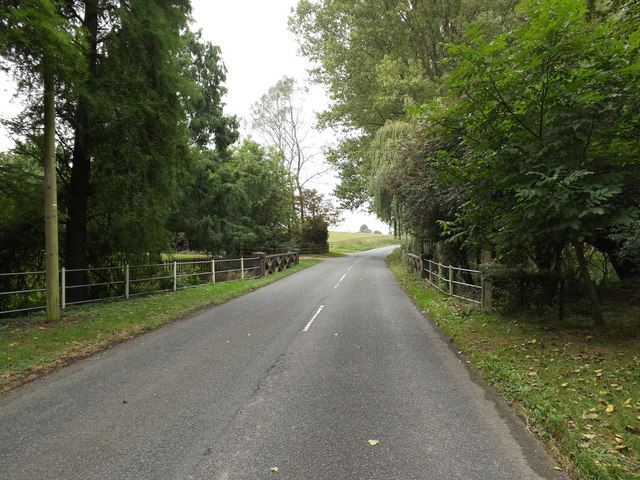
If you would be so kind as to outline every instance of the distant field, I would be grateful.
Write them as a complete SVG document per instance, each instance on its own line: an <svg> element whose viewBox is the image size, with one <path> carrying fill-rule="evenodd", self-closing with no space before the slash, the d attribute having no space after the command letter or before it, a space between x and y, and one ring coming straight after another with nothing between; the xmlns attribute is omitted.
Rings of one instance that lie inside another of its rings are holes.
<svg viewBox="0 0 640 480"><path fill-rule="evenodd" d="M346 253L361 251L382 247L390 245L399 244L400 240L391 235L387 235L363 233L329 232L329 236L328 240L330 247L330 251Z"/></svg>
<svg viewBox="0 0 640 480"><path fill-rule="evenodd" d="M354 240L359 241L376 239L377 240L392 240L395 238L391 235L385 235L366 233L335 232L331 231L329 233L329 243L341 241Z"/></svg>

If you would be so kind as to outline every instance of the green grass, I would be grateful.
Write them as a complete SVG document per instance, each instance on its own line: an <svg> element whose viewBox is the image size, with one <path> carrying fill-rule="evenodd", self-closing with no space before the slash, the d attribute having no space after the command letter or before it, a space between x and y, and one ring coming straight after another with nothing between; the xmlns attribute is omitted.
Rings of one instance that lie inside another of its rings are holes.
<svg viewBox="0 0 640 480"><path fill-rule="evenodd" d="M61 367L75 360L91 355L118 343L159 327L203 308L221 303L323 261L319 259L302 259L300 264L277 274L254 280L229 282L192 288L169 293L158 294L127 300L108 301L67 308L60 323L48 324L42 313L4 321L0 328L0 392L4 392Z"/></svg>
<svg viewBox="0 0 640 480"><path fill-rule="evenodd" d="M543 440L557 460L559 467L584 480L617 479L640 479L640 317L637 305L608 305L605 313L609 328L605 331L592 330L588 320L577 316L561 322L541 317L505 317L480 311L476 308L449 298L432 289L401 262L397 251L389 259L390 266L406 290L466 357L516 410L527 424L528 428Z"/></svg>
<svg viewBox="0 0 640 480"><path fill-rule="evenodd" d="M362 233L330 232L328 241L330 245L330 251L338 253L351 253L364 251L396 244L400 243L400 240L391 235L386 235Z"/></svg>

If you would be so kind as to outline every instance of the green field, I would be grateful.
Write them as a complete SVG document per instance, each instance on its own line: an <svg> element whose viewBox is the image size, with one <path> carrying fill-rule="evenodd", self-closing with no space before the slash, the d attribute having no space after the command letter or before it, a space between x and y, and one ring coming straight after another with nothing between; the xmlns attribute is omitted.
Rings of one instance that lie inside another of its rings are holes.
<svg viewBox="0 0 640 480"><path fill-rule="evenodd" d="M328 240L331 252L342 253L350 253L368 250L391 245L395 245L400 243L400 239L390 235L386 235L366 233L330 232Z"/></svg>

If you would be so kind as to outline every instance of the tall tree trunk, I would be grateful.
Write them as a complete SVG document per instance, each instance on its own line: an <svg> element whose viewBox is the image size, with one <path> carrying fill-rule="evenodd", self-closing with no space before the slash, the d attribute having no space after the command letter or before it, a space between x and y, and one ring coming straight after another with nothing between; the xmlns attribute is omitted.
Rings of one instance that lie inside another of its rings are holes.
<svg viewBox="0 0 640 480"><path fill-rule="evenodd" d="M583 280L586 293L592 305L592 315L594 320L594 324L598 327L603 327L605 324L597 292L593 282L588 271L588 268L584 253L584 247L582 243L576 242L574 246L581 273Z"/></svg>
<svg viewBox="0 0 640 480"><path fill-rule="evenodd" d="M77 106L75 120L75 133L72 165L68 196L68 219L66 225L65 264L68 270L67 281L69 286L86 284L87 277L86 272L81 270L88 268L87 251L88 203L90 192L90 172L92 147L91 132L92 124L89 101L87 95L91 95L97 71L98 0L86 0L85 5L85 13L83 25L88 33L89 48L88 53L88 62L89 74L86 91L81 94ZM69 289L67 297L70 302L85 300L87 296L87 287Z"/></svg>
<svg viewBox="0 0 640 480"><path fill-rule="evenodd" d="M44 203L45 225L46 285L46 317L49 322L54 322L60 319L59 263L58 236L57 193L55 158L55 75L50 61L45 57L42 67L42 74L44 86L43 96L44 104Z"/></svg>

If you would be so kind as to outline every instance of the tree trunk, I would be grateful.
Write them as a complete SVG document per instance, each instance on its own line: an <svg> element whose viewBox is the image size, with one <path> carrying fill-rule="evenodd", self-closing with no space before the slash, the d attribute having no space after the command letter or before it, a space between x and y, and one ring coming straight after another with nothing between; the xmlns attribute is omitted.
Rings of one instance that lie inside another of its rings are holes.
<svg viewBox="0 0 640 480"><path fill-rule="evenodd" d="M72 166L68 195L68 217L66 225L65 264L68 271L67 277L68 285L83 285L87 283L87 275L84 269L88 268L87 251L88 203L90 192L90 172L92 143L90 134L92 126L89 101L85 94L81 94L76 110L74 144ZM88 93L93 91L91 87L97 74L97 41L98 19L98 0L86 0L85 5L85 15L83 24L88 33L89 49L88 54L89 74L87 89ZM68 289L67 297L70 302L81 301L87 299L87 287Z"/></svg>
<svg viewBox="0 0 640 480"><path fill-rule="evenodd" d="M597 292L594 284L589 274L587 264L584 253L584 247L582 243L576 242L574 246L581 273L583 280L586 293L592 305L592 315L594 320L594 324L598 327L603 327L605 324Z"/></svg>
<svg viewBox="0 0 640 480"><path fill-rule="evenodd" d="M49 322L57 322L60 318L59 264L58 237L57 192L55 158L55 75L49 61L45 57L42 67L42 74L44 86L43 96L44 110L44 205L45 225L46 285L46 317Z"/></svg>

